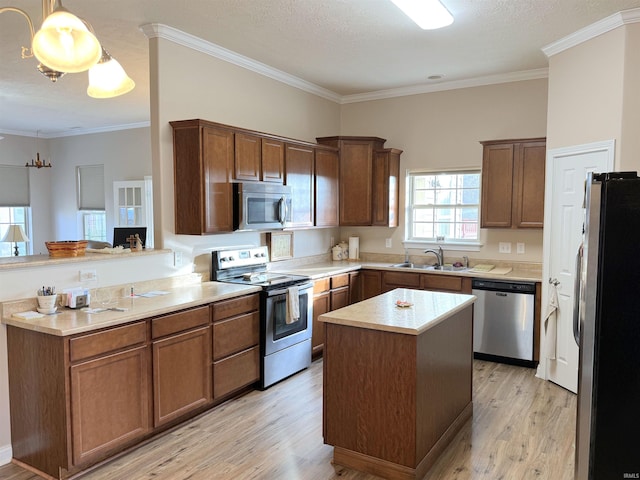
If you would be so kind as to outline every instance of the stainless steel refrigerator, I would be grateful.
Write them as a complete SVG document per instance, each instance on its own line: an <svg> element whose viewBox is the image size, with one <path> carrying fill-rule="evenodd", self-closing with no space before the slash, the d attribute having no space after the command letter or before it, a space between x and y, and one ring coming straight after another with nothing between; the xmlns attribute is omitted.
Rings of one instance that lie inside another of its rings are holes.
<svg viewBox="0 0 640 480"><path fill-rule="evenodd" d="M576 442L576 480L610 480L640 478L640 180L635 172L589 174L586 186L586 214L582 264L579 315L574 323L574 329L580 345Z"/></svg>

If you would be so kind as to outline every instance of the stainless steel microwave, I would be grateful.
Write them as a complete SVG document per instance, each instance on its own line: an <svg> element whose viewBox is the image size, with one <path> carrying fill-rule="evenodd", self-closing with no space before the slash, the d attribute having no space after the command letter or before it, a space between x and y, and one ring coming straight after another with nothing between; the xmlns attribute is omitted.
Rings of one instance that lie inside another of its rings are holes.
<svg viewBox="0 0 640 480"><path fill-rule="evenodd" d="M253 182L233 183L234 211L234 230L265 230L280 229L291 226L292 187L283 185Z"/></svg>

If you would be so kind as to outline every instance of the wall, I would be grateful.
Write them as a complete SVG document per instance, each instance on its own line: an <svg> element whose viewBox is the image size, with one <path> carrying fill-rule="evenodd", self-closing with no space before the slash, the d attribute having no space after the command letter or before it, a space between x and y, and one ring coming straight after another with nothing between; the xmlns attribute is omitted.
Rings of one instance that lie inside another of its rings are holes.
<svg viewBox="0 0 640 480"><path fill-rule="evenodd" d="M547 80L543 79L446 91L343 105L341 111L341 135L358 135L377 136L388 139L385 146L403 149L400 168L402 177L410 169L441 169L466 167L481 168L482 148L479 142L483 140L542 137L546 136ZM482 248L480 252L464 252L473 257L514 261L540 262L542 255L542 231L519 229L481 229ZM403 253L404 225L405 211L400 211L400 227L394 229L374 228L342 228L344 239L353 233L361 236L361 251L381 253ZM498 253L498 242L512 242L512 255ZM515 242L524 242L526 254L515 255ZM462 254L445 246L445 256ZM405 199L405 182L400 182L400 197ZM392 249L385 247L385 238L392 238Z"/></svg>

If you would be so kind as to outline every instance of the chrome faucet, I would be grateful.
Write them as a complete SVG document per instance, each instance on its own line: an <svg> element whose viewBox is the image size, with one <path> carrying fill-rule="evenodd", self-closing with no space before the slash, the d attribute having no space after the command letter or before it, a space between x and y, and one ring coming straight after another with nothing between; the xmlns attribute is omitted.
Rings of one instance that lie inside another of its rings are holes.
<svg viewBox="0 0 640 480"><path fill-rule="evenodd" d="M436 257L437 259L436 268L442 267L444 263L444 254L443 250L441 246L440 247L439 245L437 250L433 249L428 249L423 252L426 253L433 253Z"/></svg>
<svg viewBox="0 0 640 480"><path fill-rule="evenodd" d="M464 266L465 268L469 268L469 260L468 256L464 255L466 256L463 256Z"/></svg>
<svg viewBox="0 0 640 480"><path fill-rule="evenodd" d="M405 248L405 253L404 262L406 263L410 263L409 253L409 249L407 248Z"/></svg>

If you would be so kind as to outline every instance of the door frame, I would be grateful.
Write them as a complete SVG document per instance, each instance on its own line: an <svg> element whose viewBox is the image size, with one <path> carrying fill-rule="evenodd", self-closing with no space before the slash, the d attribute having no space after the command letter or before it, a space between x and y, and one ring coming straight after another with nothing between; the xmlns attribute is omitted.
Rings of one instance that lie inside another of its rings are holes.
<svg viewBox="0 0 640 480"><path fill-rule="evenodd" d="M545 198L543 240L543 258L541 306L540 351L539 363L537 369L536 376L541 379L548 380L548 366L547 357L542 353L546 351L546 335L543 327L549 298L550 260L551 256L550 246L551 242L551 234L549 226L551 222L551 208L553 204L553 167L555 162L567 157L599 152L605 152L607 156L607 171L613 171L615 164L615 139L552 149L547 151L545 168L547 173L545 180Z"/></svg>

